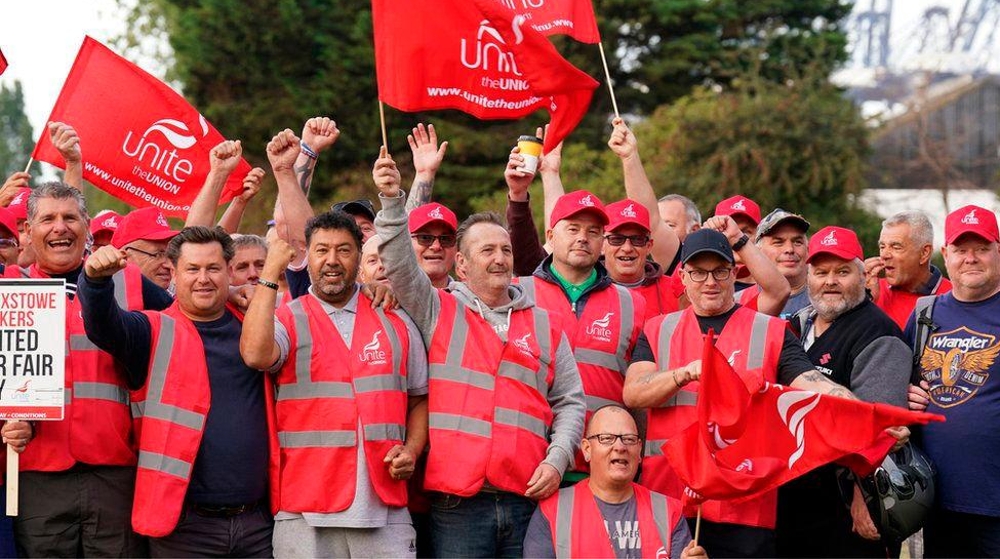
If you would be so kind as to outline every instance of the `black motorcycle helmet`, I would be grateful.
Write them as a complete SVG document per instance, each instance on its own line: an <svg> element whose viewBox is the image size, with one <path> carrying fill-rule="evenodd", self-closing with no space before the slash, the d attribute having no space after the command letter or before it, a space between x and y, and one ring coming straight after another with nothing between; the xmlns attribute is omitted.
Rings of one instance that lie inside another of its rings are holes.
<svg viewBox="0 0 1000 559"><path fill-rule="evenodd" d="M935 470L931 462L925 454L908 442L899 450L890 452L874 473L862 479L859 485L872 519L884 541L899 543L922 528L928 517L935 498L934 483Z"/></svg>

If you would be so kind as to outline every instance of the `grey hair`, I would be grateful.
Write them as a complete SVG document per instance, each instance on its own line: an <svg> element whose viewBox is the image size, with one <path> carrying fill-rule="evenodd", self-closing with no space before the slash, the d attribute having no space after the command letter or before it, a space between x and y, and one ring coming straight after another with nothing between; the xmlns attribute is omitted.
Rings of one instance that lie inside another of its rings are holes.
<svg viewBox="0 0 1000 559"><path fill-rule="evenodd" d="M676 201L683 205L689 225L688 226L688 233L692 232L691 228L702 223L701 215L695 203L687 197L679 194L667 194L659 199L658 202Z"/></svg>
<svg viewBox="0 0 1000 559"><path fill-rule="evenodd" d="M923 212L916 210L905 210L897 213L884 220L882 224L883 229L889 227L905 224L910 226L911 236L916 243L922 245L933 245L933 227L927 215Z"/></svg>
<svg viewBox="0 0 1000 559"><path fill-rule="evenodd" d="M27 206L27 217L29 222L32 222L38 211L38 200L44 198L50 198L60 200L64 200L71 199L76 201L80 213L88 223L90 219L87 211L85 198L79 190L65 183L58 181L49 181L33 189L28 199Z"/></svg>
<svg viewBox="0 0 1000 559"><path fill-rule="evenodd" d="M266 240L262 237L252 234L232 234L231 237L233 241L234 250L238 250L247 247L259 247L266 251L268 250L268 245Z"/></svg>
<svg viewBox="0 0 1000 559"><path fill-rule="evenodd" d="M473 214L464 220L459 226L456 232L458 250L467 256L469 255L463 249L463 245L467 235L472 226L481 223L486 223L496 225L507 231L507 227L502 217L497 213L490 211L486 211Z"/></svg>

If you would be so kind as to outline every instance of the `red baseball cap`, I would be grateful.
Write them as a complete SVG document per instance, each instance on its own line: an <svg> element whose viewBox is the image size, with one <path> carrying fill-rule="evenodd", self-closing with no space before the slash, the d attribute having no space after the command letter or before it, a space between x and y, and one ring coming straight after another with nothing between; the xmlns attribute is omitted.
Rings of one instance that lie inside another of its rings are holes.
<svg viewBox="0 0 1000 559"><path fill-rule="evenodd" d="M647 231L650 231L650 218L648 210L641 204L630 199L625 199L606 206L605 211L609 221L605 228L608 231L612 231L624 225L633 224L638 226Z"/></svg>
<svg viewBox="0 0 1000 559"><path fill-rule="evenodd" d="M27 187L20 187L17 193L7 207L17 220L27 220L27 202L32 190Z"/></svg>
<svg viewBox="0 0 1000 559"><path fill-rule="evenodd" d="M111 210L103 210L96 215L91 221L90 228L91 235L96 236L99 232L109 231L113 232L117 230L122 220L122 216Z"/></svg>
<svg viewBox="0 0 1000 559"><path fill-rule="evenodd" d="M17 224L17 219L14 215L8 208L0 207L0 226L7 230L14 238L16 241L19 237L19 234Z"/></svg>
<svg viewBox="0 0 1000 559"><path fill-rule="evenodd" d="M428 203L420 206L410 212L408 218L409 232L413 233L433 223L438 222L442 223L456 233L458 225L456 215L450 209L439 203Z"/></svg>
<svg viewBox="0 0 1000 559"><path fill-rule="evenodd" d="M821 254L830 254L845 260L864 259L863 250L856 234L851 230L841 227L829 226L820 230L810 239L807 263L812 261L815 257Z"/></svg>
<svg viewBox="0 0 1000 559"><path fill-rule="evenodd" d="M112 238L111 244L120 249L127 244L137 240L158 241L169 240L179 233L171 229L164 215L157 207L147 207L132 211L121 219L117 229Z"/></svg>
<svg viewBox="0 0 1000 559"><path fill-rule="evenodd" d="M1000 234L996 217L994 212L982 207L974 205L967 205L952 212L946 217L945 228L945 238L946 244L951 244L960 236L966 233L972 233L990 242L1000 242Z"/></svg>
<svg viewBox="0 0 1000 559"><path fill-rule="evenodd" d="M715 215L720 216L727 216L743 215L753 220L755 225L759 224L761 220L761 213L759 205L750 199L741 195L736 195L720 202L715 209Z"/></svg>
<svg viewBox="0 0 1000 559"><path fill-rule="evenodd" d="M609 219L604 206L600 199L595 195L585 190L578 190L573 192L565 194L557 199L551 215L549 227L552 228L560 221L582 212L587 211L597 215L602 225L608 225Z"/></svg>

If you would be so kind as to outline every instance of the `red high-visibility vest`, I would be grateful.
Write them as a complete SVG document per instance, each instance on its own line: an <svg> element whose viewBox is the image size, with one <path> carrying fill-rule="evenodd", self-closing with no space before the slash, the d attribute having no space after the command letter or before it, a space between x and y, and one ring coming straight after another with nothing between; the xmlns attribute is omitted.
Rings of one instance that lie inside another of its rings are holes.
<svg viewBox="0 0 1000 559"><path fill-rule="evenodd" d="M784 339L785 321L740 306L729 319L716 341L716 346L729 360L734 369L749 387L759 386L761 378L772 383L776 381L778 362ZM641 482L645 486L677 499L681 498L684 487L663 454L662 447L669 439L680 433L697 420L696 404L699 382L691 382L666 401L650 410ZM649 323L645 330L656 359L657 370L673 370L702 357L703 337L693 310L689 308ZM736 504L726 501L705 501L702 506L702 518L713 521L768 528L774 528L776 519L777 491L771 491L758 498ZM686 516L696 515L696 506L685 508Z"/></svg>
<svg viewBox="0 0 1000 559"><path fill-rule="evenodd" d="M590 292L581 315L577 318L575 309L560 286L533 276L516 278L527 295L533 298L537 306L563 318L579 369L587 406L585 428L593 413L602 406L610 404L623 405L623 393L624 379L631 353L642 329L646 303L638 293L613 284L606 288ZM574 471L589 472L589 466L583 458L581 450L577 449Z"/></svg>
<svg viewBox="0 0 1000 559"><path fill-rule="evenodd" d="M493 487L520 495L527 491L527 483L534 471L545 458L554 414L547 398L555 373L555 357L563 331L559 318L537 307L512 311L505 345L488 322L449 293L437 289L441 310L429 350L429 450L424 488L465 497L475 495L487 480Z"/></svg>
<svg viewBox="0 0 1000 559"><path fill-rule="evenodd" d="M123 374L112 356L98 348L87 338L82 317L82 310L78 297L67 298L66 307L67 354L65 372L65 409L63 421L35 422L35 436L20 457L20 469L26 471L65 471L78 462L94 465L129 466L136 464L129 407L129 397ZM120 306L129 310L142 309L141 275L137 267L131 266L115 274L115 296ZM34 264L27 269L11 266L5 268L3 276L7 278L50 278Z"/></svg>
<svg viewBox="0 0 1000 559"><path fill-rule="evenodd" d="M676 294L675 280L674 276L660 275L654 283L627 288L643 296L645 303L645 312L643 318L643 324L647 321L658 316L675 312L679 309L679 300Z"/></svg>
<svg viewBox="0 0 1000 559"><path fill-rule="evenodd" d="M211 400L210 385L203 343L194 323L182 313L176 302L163 312L144 311L150 322L152 344L147 382L140 392L144 397L142 424L131 526L138 533L154 537L163 537L173 532L179 519L202 438ZM273 386L264 378L269 431L274 432ZM242 322L242 315L230 307L226 307ZM270 443L272 462L277 449Z"/></svg>
<svg viewBox="0 0 1000 559"><path fill-rule="evenodd" d="M289 356L277 376L277 434L280 451L279 464L271 469L271 484L278 487L279 499L278 509L283 511L332 513L347 509L354 500L357 474L357 439L359 418L362 425L367 470L376 493L385 505L398 507L407 505L407 482L392 479L383 459L392 447L404 442L407 413L407 378L406 361L410 344L405 322L395 313L372 309L370 300L360 293L350 349L346 345L317 298L307 294L278 309L277 316L288 332L290 343Z"/></svg>
<svg viewBox="0 0 1000 559"><path fill-rule="evenodd" d="M541 512L548 521L556 557L561 558L593 557L598 558L614 557L607 526L590 488L590 480L584 480L570 487L563 488L539 504ZM671 535L681 516L681 502L633 483L638 519L642 558L669 559L671 550Z"/></svg>

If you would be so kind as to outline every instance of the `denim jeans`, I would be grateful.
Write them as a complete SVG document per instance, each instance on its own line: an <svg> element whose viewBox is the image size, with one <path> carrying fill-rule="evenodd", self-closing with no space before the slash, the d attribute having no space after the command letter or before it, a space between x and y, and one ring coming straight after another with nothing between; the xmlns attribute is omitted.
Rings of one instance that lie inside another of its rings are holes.
<svg viewBox="0 0 1000 559"><path fill-rule="evenodd" d="M536 507L536 502L515 494L506 492L482 491L474 496L466 498L448 494L437 493L432 495L431 511L432 539L433 550L436 557L521 557L525 533L531 517Z"/></svg>

